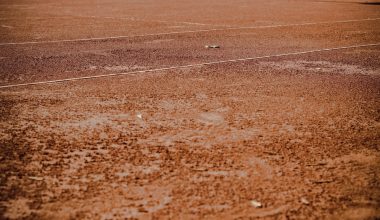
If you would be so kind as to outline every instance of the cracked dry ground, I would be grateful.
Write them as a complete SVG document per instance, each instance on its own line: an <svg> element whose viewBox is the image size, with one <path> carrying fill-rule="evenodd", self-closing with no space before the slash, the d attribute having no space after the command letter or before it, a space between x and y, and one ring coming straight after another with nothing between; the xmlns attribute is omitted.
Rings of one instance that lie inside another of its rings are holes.
<svg viewBox="0 0 380 220"><path fill-rule="evenodd" d="M360 57L349 58L359 51L349 50L280 59L270 59L263 61L220 65L156 73L5 90L0 92L1 108L1 218L20 219L122 219L127 218L218 219L222 218L329 219L374 219L379 217L380 192L379 113L380 78L378 61L360 64L363 57L379 57L379 49L360 49ZM250 200L257 200L263 204L263 208L253 208Z"/></svg>

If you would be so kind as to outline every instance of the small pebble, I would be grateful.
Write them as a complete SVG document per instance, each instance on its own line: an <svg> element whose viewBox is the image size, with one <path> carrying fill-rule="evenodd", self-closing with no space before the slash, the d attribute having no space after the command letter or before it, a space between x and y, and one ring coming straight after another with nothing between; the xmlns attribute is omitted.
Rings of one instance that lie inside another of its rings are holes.
<svg viewBox="0 0 380 220"><path fill-rule="evenodd" d="M303 196L300 200L303 204L307 205L311 203L305 198Z"/></svg>
<svg viewBox="0 0 380 220"><path fill-rule="evenodd" d="M251 205L255 207L256 208L261 208L262 206L263 205L259 202L255 200L251 200Z"/></svg>

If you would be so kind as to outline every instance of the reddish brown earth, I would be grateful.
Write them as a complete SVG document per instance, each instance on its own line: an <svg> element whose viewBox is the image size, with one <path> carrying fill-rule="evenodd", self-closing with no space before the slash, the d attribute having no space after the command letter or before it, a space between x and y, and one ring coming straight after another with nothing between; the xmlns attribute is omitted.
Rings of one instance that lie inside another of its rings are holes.
<svg viewBox="0 0 380 220"><path fill-rule="evenodd" d="M0 219L280 219L380 219L380 45L362 47L235 62L51 84L0 89ZM221 0L199 1L150 0L76 1L17 1L0 1L0 86L103 74L110 74L242 58L247 58L330 48L380 43L380 15L380 5L349 1ZM123 35L124 38L80 41L74 39L110 37ZM155 34L216 29L220 30L185 33ZM220 49L207 49L204 45L219 44ZM257 28L224 30L231 27L261 27ZM254 207L252 201L259 201L263 207ZM269 25L290 25L279 27L262 27Z"/></svg>

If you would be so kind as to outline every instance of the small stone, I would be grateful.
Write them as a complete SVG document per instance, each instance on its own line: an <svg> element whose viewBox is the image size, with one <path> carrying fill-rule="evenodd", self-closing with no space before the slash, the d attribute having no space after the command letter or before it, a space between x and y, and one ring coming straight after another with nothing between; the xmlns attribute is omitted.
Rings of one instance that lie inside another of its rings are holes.
<svg viewBox="0 0 380 220"><path fill-rule="evenodd" d="M263 205L259 202L255 200L251 200L251 205L255 207L256 208L261 208L262 206Z"/></svg>
<svg viewBox="0 0 380 220"><path fill-rule="evenodd" d="M303 197L300 199L301 203L302 203L306 205L310 204L310 202L305 198Z"/></svg>

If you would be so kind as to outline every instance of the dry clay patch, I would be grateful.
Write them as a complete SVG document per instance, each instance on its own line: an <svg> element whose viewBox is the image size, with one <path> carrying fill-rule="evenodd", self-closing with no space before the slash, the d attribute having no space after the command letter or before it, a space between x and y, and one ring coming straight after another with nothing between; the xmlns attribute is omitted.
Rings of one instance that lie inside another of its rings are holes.
<svg viewBox="0 0 380 220"><path fill-rule="evenodd" d="M380 75L380 69L368 69L361 66L356 65L352 65L325 61L316 61L299 60L295 61L291 61L271 62L260 62L260 65L267 67L269 67L280 70L292 70L312 72L312 73L333 74L337 73L340 74L350 74L373 75Z"/></svg>
<svg viewBox="0 0 380 220"><path fill-rule="evenodd" d="M380 215L378 208L380 204L379 198L380 194L378 178L380 174L379 169L380 155L377 149L372 149L370 150L353 151L350 153L333 159L329 159L316 164L308 164L307 172L313 172L323 180L327 182L331 181L336 184L343 183L347 186L346 187L337 189L334 184L326 184L323 192L329 195L326 199L331 200L336 200L340 202L346 202L345 206L342 205L341 210L333 210L330 219L377 219ZM328 171L335 174L327 178L326 172ZM371 190L370 194L365 193L366 190ZM317 200L316 204L321 202Z"/></svg>
<svg viewBox="0 0 380 220"><path fill-rule="evenodd" d="M88 163L96 163L100 161L112 161L116 158L109 155L113 149L121 149L125 150L125 146L129 143L117 144L111 144L110 148L102 142L108 139L112 133L108 130L101 132L106 127L114 123L116 119L123 121L131 118L128 114L92 117L78 122L74 122L58 123L59 119L52 120L48 117L59 113L54 111L54 108L37 108L34 113L29 110L23 112L27 115L20 114L20 118L26 120L32 117L34 121L38 121L38 116L54 122L43 126L33 126L34 122L28 122L28 125L35 128L26 132L25 137L30 145L44 145L42 135L47 136L54 136L54 141L50 143L50 147L43 149L41 154L37 153L32 156L32 162L27 165L26 169L35 172L41 169L45 171L45 175L29 176L33 180L43 182L48 190L41 192L40 197L43 203L48 203L55 200L55 198L60 197L66 198L65 193L70 192L71 196L82 198L84 192L88 191L88 187L85 183L106 181L105 176L101 174L92 174L83 178L79 175L85 170ZM143 176L160 172L160 160L144 165L132 165L128 163L114 167L118 167L114 173L114 177L118 179L128 177L134 178L138 172ZM247 176L246 171L209 171L205 170L204 174L196 178L198 183L205 176L222 176L242 178ZM90 136L95 130L99 130L99 136L95 135L93 136L100 144L93 143L87 146L75 146L77 141L75 138L78 134L85 136ZM113 209L105 216L112 215L120 216L122 212L126 216L130 215L136 217L146 212L143 207L139 207L140 213L134 209L122 208L117 209ZM203 113L198 120L206 120L206 122L216 122L221 119L212 114ZM47 175L49 171L53 172L57 166L61 174L52 176ZM39 211L32 211L25 209L23 213L33 213L41 215L46 215ZM65 119L72 117L76 114L66 112L69 116L60 116ZM11 208L7 216L17 216ZM132 120L138 121L143 120L133 115ZM146 148L144 154L152 156L150 152ZM107 101L106 106L112 105L112 101ZM20 202L16 199L10 203L22 203ZM121 126L111 126L116 130ZM258 166L264 162L259 160ZM61 148L55 149L57 145ZM204 94L199 96L204 98ZM123 127L128 127L128 125L124 125Z"/></svg>
<svg viewBox="0 0 380 220"><path fill-rule="evenodd" d="M92 144L89 146L82 146L76 149L74 145L68 143L64 140L60 140L59 136L55 136L54 140L48 140L47 147L42 148L40 152L35 152L32 157L31 162L26 166L24 176L20 180L17 176L9 177L7 184L9 186L18 183L21 187L30 192L29 196L37 195L34 199L18 198L2 204L8 207L5 217L14 218L26 217L32 213L40 216L71 217L75 216L78 207L83 205L81 202L78 204L72 201L62 207L62 200L68 200L67 194L77 198L82 198L88 189L88 183L96 183L100 181L110 181L105 180L104 174L91 174L82 176L81 171L86 170L86 165L93 160L99 161L99 155L101 161L112 161L114 158L107 157L109 151L103 147L97 147ZM161 196L149 198L149 192L138 196L144 198L145 195L148 199L140 199L141 201L138 208L143 210L142 213L152 212L160 209L167 204L170 198L166 199ZM30 147L35 147L35 145L45 145L44 140L40 135L54 135L54 129L48 128L40 128L30 131L24 133ZM129 208L126 206L137 203L134 198L129 201L127 200L120 204L119 217L137 217L138 212L136 208ZM97 213L102 213L106 216L115 215L115 207L107 207L108 210L104 208L104 198L99 198L98 203L102 203L95 209ZM148 169L152 169L154 171L152 167L136 166L127 164L123 167L128 169L129 174L133 176L135 172L141 172L145 175L149 174ZM86 122L77 124L79 127L83 126L89 129L95 129L103 120L87 120ZM29 189L34 187L24 185L30 179L44 185L43 189ZM36 204L35 198L48 207L41 207L38 211L28 205ZM91 200L89 207L82 207L80 212L89 212L94 211L93 203ZM54 205L57 198L61 198L58 204ZM144 190L144 187L136 188L139 191ZM128 191L133 191L128 184ZM121 173L115 173L118 178L124 176L117 176ZM46 208L50 211L40 211ZM141 205L146 205L145 210ZM28 118L32 115L28 112ZM160 199L164 199L161 205ZM166 190L164 194L171 191ZM12 126L17 127L14 123ZM40 192L33 192L35 190Z"/></svg>
<svg viewBox="0 0 380 220"><path fill-rule="evenodd" d="M98 154L103 154L102 159L113 159L106 156L109 151L99 148L104 148L101 143L100 146L91 146L90 150L84 147L86 149L74 150L63 154L64 159L59 164L65 166L65 170L62 171L63 178L58 179L46 177L44 181L50 186L47 188L54 188L54 183L59 185L53 193L47 193L47 202L49 195L58 195L65 190L70 190L73 195L80 196L81 192L86 191L86 186L81 186L74 183L66 176L72 176L85 166L86 162L91 162L92 158ZM77 122L53 123L53 129L40 129L36 132L44 135L58 131L64 132L55 136L70 140L70 133L78 135L89 130L101 130L108 125L114 123L111 121L117 119L122 120L131 116L127 114L119 115L91 117ZM231 169L223 170L218 170L211 166L212 170L198 170L197 174L192 178L195 183L202 184L205 180L211 181L215 178L221 178L229 177L241 179L252 175L262 179L262 174L269 172L271 177L271 169L263 160L259 159L251 158L249 164L256 168L250 174L246 169L240 170ZM124 177L133 176L133 172L141 172L144 174L150 174L159 171L159 164L152 163L148 166L132 166L128 164L121 167L115 174L119 177ZM224 123L223 117L218 113L194 113L196 122L209 126L220 125ZM47 158L40 160L37 155L32 161L41 161L45 165L54 165L58 161L52 158L61 153L56 150L44 150L44 153ZM167 110L169 109L184 110L189 104L173 101L162 101L163 109ZM21 116L21 118L34 118L36 121L36 116L41 115L49 120L46 116L51 114L47 110L38 108L40 112L35 115L29 111L26 111L29 116ZM109 130L105 133L99 133L99 140L106 140L111 132ZM232 133L240 131L234 128L231 135L237 138L229 140L229 142L240 141L239 132L237 136ZM199 93L194 98L203 100L207 99L207 94ZM115 103L109 100L104 103L98 102L104 106L109 106ZM212 134L224 128L219 128L211 132L210 137L215 138L217 134ZM31 163L29 167L41 167L38 163ZM221 112L226 112L229 108L217 108ZM222 144L222 140L213 140L214 144ZM104 177L95 175L93 179L96 181ZM208 134L200 131L197 135L203 136ZM242 137L247 136L247 131L242 131ZM191 137L191 132L188 130L184 133ZM227 205L217 205L215 208L225 207ZM208 206L207 209L214 210L213 206ZM133 115L134 120L142 120ZM69 118L76 114L67 113L72 116L62 118ZM150 141L150 145L154 145L154 141ZM120 148L120 146L112 145L112 147ZM202 146L202 141L199 145L192 146ZM102 134L108 135L102 138ZM119 129L116 125L114 129ZM93 138L98 139L96 135ZM196 209L202 209L202 207Z"/></svg>
<svg viewBox="0 0 380 220"><path fill-rule="evenodd" d="M172 200L171 194L172 190L170 186L161 186L157 185L151 186L134 186L130 184L119 184L118 186L113 188L105 186L106 190L98 191L97 195L91 198L84 200L71 200L64 202L51 203L44 205L41 210L37 211L40 216L47 218L56 218L69 219L73 218L94 219L114 219L137 218L147 218L153 213L165 208Z"/></svg>
<svg viewBox="0 0 380 220"><path fill-rule="evenodd" d="M347 108L346 104L332 106L297 97L292 91L299 91L303 81L295 77L291 79L293 87L274 92L266 91L269 85L287 85L289 78L278 73L275 78L261 79L247 73L244 77L235 75L221 75L217 69L214 73L190 77L195 73L186 71L178 76L170 74L153 77L134 78L136 85L126 92L137 96L124 97L115 91L124 91L125 85L115 84L107 91L116 98L94 98L89 94L100 94L97 85L89 85L83 92L77 91L67 97L60 97L61 101L47 101L49 94L39 99L40 92L25 94L26 98L33 101L21 105L22 112L16 124L8 124L14 127L25 125L26 120L33 125L24 135L32 147L41 146L40 151L32 153L33 160L41 163L29 163L26 169L34 176L28 181L46 184L35 197L26 197L34 202L27 204L34 214L49 216L53 214L40 212L44 207L58 213L66 212L73 216L92 218L98 216L96 211L89 211L91 201L104 201L100 207L113 198L124 188L132 187L131 191L165 185L169 186L165 195L150 200L127 191L119 197L121 206L111 204L109 209L103 209L106 217L114 216L122 218L123 216L164 215L184 209L213 216L218 213L233 209L229 214L239 216L240 210L250 210L249 199L259 199L265 203L265 210L260 213L253 209L244 213L253 217L278 215L282 213L303 213L311 215L314 206L330 210L329 204L336 204L336 199L343 194L342 203L348 198L346 189L337 192L333 183L344 183L342 175L331 180L331 168L305 170L305 161L301 159L303 155L327 157L317 149L329 146L333 149L325 149L339 158L353 147L335 152L334 144L327 138L322 142L311 139L314 135L326 136L329 131L333 137L335 125L320 121L314 132L312 119L325 116ZM362 166L370 171L356 175L367 186L371 186L368 182L378 183L367 176L374 171L374 162ZM302 126L295 121L299 117L291 103L301 105L298 113L305 113ZM38 190L24 184L28 182L21 178L14 182L28 189L29 195ZM170 132L174 135L168 143L159 140L160 135ZM257 134L243 132L258 125L265 132ZM305 194L313 206L305 206L298 199ZM350 130L350 124L338 120L341 131ZM217 139L218 132L237 139ZM311 148L305 147L301 140L313 140ZM43 200L39 209L34 205L38 199ZM283 124L282 114L288 118L287 124ZM366 126L353 122L366 132ZM346 99L336 96L334 100L340 102ZM343 167L351 163L342 158ZM160 209L153 205L144 202L148 200L156 204ZM75 139L75 135L84 136L82 140ZM371 203L365 206L375 207L377 203ZM357 117L358 122L369 119ZM16 199L24 199L25 195L19 195ZM359 197L369 189L365 188L363 193L358 192ZM292 143L288 138L300 140ZM160 88L153 88L154 84L159 84ZM323 111L311 111L317 107ZM128 195L132 197L128 201L124 200ZM145 91L141 98L140 88ZM254 111L255 118L248 113ZM74 209L73 205L84 209ZM161 197L170 199L160 201ZM271 110L272 105L279 106ZM259 84L264 86L257 90ZM371 200L365 196L365 201ZM127 104L132 100L133 105ZM341 170L340 165L336 169Z"/></svg>
<svg viewBox="0 0 380 220"><path fill-rule="evenodd" d="M47 203L36 209L31 208L31 206L35 201L23 198L11 200L6 203L7 210L3 216L10 219L18 219L28 217L32 214L44 219L58 218L63 219L81 218L88 219L105 219L145 218L149 217L149 213L153 213L162 209L172 201L171 192L171 188L166 186L132 186L125 184L115 191L102 192L101 195L84 201L83 200L73 199L66 202L62 201L55 203Z"/></svg>

